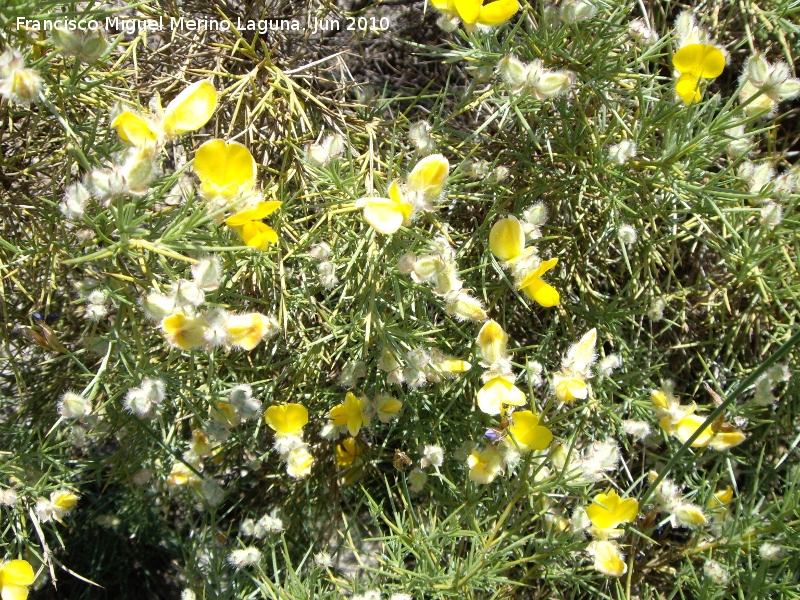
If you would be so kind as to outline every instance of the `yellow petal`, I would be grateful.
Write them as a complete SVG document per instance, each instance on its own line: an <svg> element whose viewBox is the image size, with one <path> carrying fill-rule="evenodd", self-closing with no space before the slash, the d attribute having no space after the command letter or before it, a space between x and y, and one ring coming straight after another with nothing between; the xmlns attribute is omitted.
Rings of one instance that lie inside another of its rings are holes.
<svg viewBox="0 0 800 600"><path fill-rule="evenodd" d="M365 220L378 232L386 235L390 235L396 232L402 224L405 217L400 205L390 199L386 198L371 197L362 199L366 201L364 207L363 212Z"/></svg>
<svg viewBox="0 0 800 600"><path fill-rule="evenodd" d="M356 439L351 437L344 440L336 446L336 462L339 467L348 467L353 465L359 459L363 452L363 447Z"/></svg>
<svg viewBox="0 0 800 600"><path fill-rule="evenodd" d="M217 105L217 93L211 81L205 80L193 84L185 89L169 103L165 110L162 128L168 137L174 137L190 131L196 131L205 125L210 119Z"/></svg>
<svg viewBox="0 0 800 600"><path fill-rule="evenodd" d="M734 431L718 432L716 433L709 444L712 449L719 451L724 451L739 445L746 440L745 434L738 430L732 430Z"/></svg>
<svg viewBox="0 0 800 600"><path fill-rule="evenodd" d="M435 154L424 158L418 162L409 175L407 180L408 188L414 192L421 193L427 201L436 199L442 192L445 181L449 171L449 162L442 154Z"/></svg>
<svg viewBox="0 0 800 600"><path fill-rule="evenodd" d="M446 359L436 364L436 367L441 371L454 374L463 373L471 369L471 363L460 359Z"/></svg>
<svg viewBox="0 0 800 600"><path fill-rule="evenodd" d="M517 0L496 0L487 4L480 9L480 13L477 19L477 23L486 26L496 26L508 20L519 10L520 6Z"/></svg>
<svg viewBox="0 0 800 600"><path fill-rule="evenodd" d="M681 419L675 427L675 434L681 442L686 442L702 425L706 419L702 416L690 414ZM691 445L693 447L707 447L714 437L714 433L710 426L707 426L700 435Z"/></svg>
<svg viewBox="0 0 800 600"><path fill-rule="evenodd" d="M676 94L687 106L700 101L702 97L699 85L699 80L692 75L687 73L680 76L676 83Z"/></svg>
<svg viewBox="0 0 800 600"><path fill-rule="evenodd" d="M28 588L24 586L2 583L1 594L2 600L26 600L28 596Z"/></svg>
<svg viewBox="0 0 800 600"><path fill-rule="evenodd" d="M577 377L569 377L559 380L555 387L555 393L557 398L563 402L571 402L577 399L586 399L588 395L588 389L584 379Z"/></svg>
<svg viewBox="0 0 800 600"><path fill-rule="evenodd" d="M503 469L503 458L501 453L494 446L489 446L484 451L480 452L474 449L468 458L467 462L469 469L469 478L477 483L484 484L491 483Z"/></svg>
<svg viewBox="0 0 800 600"><path fill-rule="evenodd" d="M539 278L532 278L526 277L522 290L526 295L542 306L548 308L558 305L560 301L560 296L557 290L550 285L546 283Z"/></svg>
<svg viewBox="0 0 800 600"><path fill-rule="evenodd" d="M491 415L496 415L501 413L506 405L520 406L526 404L526 398L524 393L512 383L503 377L495 377L489 381L478 391L477 398L477 402L480 409L485 413Z"/></svg>
<svg viewBox="0 0 800 600"><path fill-rule="evenodd" d="M0 579L4 591L6 586L27 586L32 585L35 579L35 575L32 567L27 560L13 560L5 564L0 571Z"/></svg>
<svg viewBox="0 0 800 600"><path fill-rule="evenodd" d="M514 216L502 219L494 224L490 230L489 239L489 244L493 253L499 260L508 261L517 257L523 252L525 245L525 235L524 230L520 222Z"/></svg>
<svg viewBox="0 0 800 600"><path fill-rule="evenodd" d="M455 7L459 16L465 24L474 24L477 20L481 10L482 0L454 0Z"/></svg>
<svg viewBox="0 0 800 600"><path fill-rule="evenodd" d="M265 412L265 421L267 425L277 432L284 435L293 435L299 432L308 422L308 410L301 404L296 404L286 403L279 405L271 406Z"/></svg>
<svg viewBox="0 0 800 600"><path fill-rule="evenodd" d="M250 221L258 221L266 217L271 214L281 206L283 202L277 201L267 201L263 202L259 202L257 206L253 209L241 212L226 219L226 225L233 227L241 226Z"/></svg>
<svg viewBox="0 0 800 600"><path fill-rule="evenodd" d="M266 250L270 244L277 244L278 237L277 233L273 228L266 224L259 221L253 221L244 224L240 230L240 234L246 245L262 250Z"/></svg>
<svg viewBox="0 0 800 600"><path fill-rule="evenodd" d="M487 363L492 364L499 360L507 357L507 348L508 336L499 324L495 320L490 320L481 328L476 341L482 356Z"/></svg>
<svg viewBox="0 0 800 600"><path fill-rule="evenodd" d="M513 419L514 423L509 427L509 431L520 446L534 450L543 450L547 448L554 436L547 427L539 425L539 418L530 411L517 411L513 413Z"/></svg>
<svg viewBox="0 0 800 600"><path fill-rule="evenodd" d="M155 144L158 139L158 134L151 126L146 119L139 115L130 111L124 111L117 116L112 122L110 126L117 129L118 134L121 140L132 145L140 148Z"/></svg>
<svg viewBox="0 0 800 600"><path fill-rule="evenodd" d="M448 14L455 14L456 12L454 0L431 0L431 3L436 9Z"/></svg>
<svg viewBox="0 0 800 600"><path fill-rule="evenodd" d="M244 146L236 142L226 142L220 139L213 139L203 144L197 151L194 161L194 169L203 184L203 193L231 197L252 188L255 182L256 174L256 164L249 150Z"/></svg>
<svg viewBox="0 0 800 600"><path fill-rule="evenodd" d="M706 44L689 44L679 49L673 56L673 66L683 74L690 74L696 79L704 78L711 79L718 77L723 72L725 65L725 57L721 50L712 45Z"/></svg>

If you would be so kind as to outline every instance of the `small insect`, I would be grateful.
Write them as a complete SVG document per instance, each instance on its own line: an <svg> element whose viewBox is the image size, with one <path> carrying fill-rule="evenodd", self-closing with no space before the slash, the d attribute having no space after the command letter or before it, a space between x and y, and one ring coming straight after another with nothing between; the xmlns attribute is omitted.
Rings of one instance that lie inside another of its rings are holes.
<svg viewBox="0 0 800 600"><path fill-rule="evenodd" d="M508 434L508 427L513 424L513 419L507 415L501 421L497 428L491 427L492 428L487 428L484 435L492 442L497 442L503 440Z"/></svg>
<svg viewBox="0 0 800 600"><path fill-rule="evenodd" d="M44 322L48 324L52 323L60 317L60 313L54 313L50 314L45 317L42 313L37 312L33 312L31 315L32 318L38 322Z"/></svg>
<svg viewBox="0 0 800 600"><path fill-rule="evenodd" d="M401 472L413 464L412 459L405 453L401 451L396 449L394 455L393 464L396 469Z"/></svg>

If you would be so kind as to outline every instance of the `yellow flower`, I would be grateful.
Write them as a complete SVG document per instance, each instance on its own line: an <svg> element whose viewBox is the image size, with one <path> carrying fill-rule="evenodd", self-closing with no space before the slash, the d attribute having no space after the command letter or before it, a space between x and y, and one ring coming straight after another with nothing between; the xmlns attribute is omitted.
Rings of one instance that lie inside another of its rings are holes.
<svg viewBox="0 0 800 600"><path fill-rule="evenodd" d="M332 408L330 412L330 420L337 426L344 426L346 425L351 436L356 436L361 428L367 424L368 420L365 410L364 402L351 392L347 392L345 402Z"/></svg>
<svg viewBox="0 0 800 600"><path fill-rule="evenodd" d="M708 507L712 510L717 510L730 502L733 497L733 490L731 486L728 486L723 490L715 492L709 500Z"/></svg>
<svg viewBox="0 0 800 600"><path fill-rule="evenodd" d="M486 364L491 365L508 357L507 349L507 345L509 337L500 325L495 320L488 320L482 327L477 337L476 343Z"/></svg>
<svg viewBox="0 0 800 600"><path fill-rule="evenodd" d="M56 517L58 518L62 517L71 511L77 504L79 497L75 494L67 490L58 490L50 494L50 501Z"/></svg>
<svg viewBox="0 0 800 600"><path fill-rule="evenodd" d="M225 327L229 342L246 350L251 350L257 345L266 337L270 337L278 331L278 327L274 320L259 313L249 313L240 315L231 315L225 323Z"/></svg>
<svg viewBox="0 0 800 600"><path fill-rule="evenodd" d="M582 400L588 398L588 387L582 375L569 372L560 372L553 375L553 384L556 396L561 401L567 403L578 399Z"/></svg>
<svg viewBox="0 0 800 600"><path fill-rule="evenodd" d="M539 418L530 411L517 411L513 413L513 424L509 427L509 431L519 446L524 450L535 450L539 451L547 448L553 439L553 435L548 428L539 424Z"/></svg>
<svg viewBox="0 0 800 600"><path fill-rule="evenodd" d="M591 543L588 549L594 558L594 567L598 572L611 577L622 577L627 571L627 567L623 556L617 543L612 541L601 540Z"/></svg>
<svg viewBox="0 0 800 600"><path fill-rule="evenodd" d="M278 236L275 230L261 220L279 208L283 202L275 201L265 201L259 203L254 209L246 210L229 217L226 221L227 225L236 229L246 245L263 250L266 250L269 245L277 242Z"/></svg>
<svg viewBox="0 0 800 600"><path fill-rule="evenodd" d="M388 423L397 418L399 415L403 407L403 402L395 398L387 396L379 396L375 398L375 408L378 419L383 423Z"/></svg>
<svg viewBox="0 0 800 600"><path fill-rule="evenodd" d="M344 440L336 446L336 455L335 459L338 467L348 467L360 464L364 449L363 445L356 439L351 437Z"/></svg>
<svg viewBox="0 0 800 600"><path fill-rule="evenodd" d="M359 199L356 203L356 207L363 207L364 219L379 233L390 235L394 233L404 224L409 224L413 209L413 205L406 201L402 196L398 182L396 180L391 183L388 190L389 198L375 197L367 197Z"/></svg>
<svg viewBox="0 0 800 600"><path fill-rule="evenodd" d="M687 106L701 100L700 79L713 79L719 76L724 69L726 61L724 54L716 47L710 44L696 43L683 46L673 55L673 66L680 74L676 83L676 93Z"/></svg>
<svg viewBox="0 0 800 600"><path fill-rule="evenodd" d="M684 526L699 527L707 524L707 519L700 507L694 504L681 502L673 509L673 518L675 526Z"/></svg>
<svg viewBox="0 0 800 600"><path fill-rule="evenodd" d="M665 430L674 435L684 444L702 425L705 422L706 418L702 416L694 414L688 414L682 418L679 422L671 427L662 419L661 425ZM701 433L697 439L690 445L693 447L706 447L712 440L715 434L709 425Z"/></svg>
<svg viewBox="0 0 800 600"><path fill-rule="evenodd" d="M490 231L489 238L490 249L497 258L502 261L511 261L520 256L525 248L525 233L521 223L515 217L511 216L500 220L494 224Z"/></svg>
<svg viewBox="0 0 800 600"><path fill-rule="evenodd" d="M176 462L173 466L170 473L167 478L167 485L173 488L182 487L188 484L194 485L200 482L199 478L192 469L182 462Z"/></svg>
<svg viewBox="0 0 800 600"><path fill-rule="evenodd" d="M637 517L639 505L637 500L633 498L621 499L615 491L612 491L607 494L601 493L594 498L593 502L586 510L587 515L594 527L600 530L611 530L617 527L618 524L631 522Z"/></svg>
<svg viewBox="0 0 800 600"><path fill-rule="evenodd" d="M518 286L520 290L543 307L551 307L559 304L560 298L558 291L541 279L542 275L556 266L558 259L554 258L542 262L539 267L530 272L522 281Z"/></svg>
<svg viewBox="0 0 800 600"><path fill-rule="evenodd" d="M282 403L284 404L274 405L266 409L264 418L267 425L280 435L288 436L297 434L301 432L303 427L308 423L308 411L302 404L292 403Z"/></svg>
<svg viewBox="0 0 800 600"><path fill-rule="evenodd" d="M519 10L520 6L517 0L496 0L484 5L483 0L432 0L433 6L448 16L457 16L468 26L481 25L489 27L501 24L508 20Z"/></svg>
<svg viewBox="0 0 800 600"><path fill-rule="evenodd" d="M449 172L449 162L442 154L434 154L424 158L417 163L407 178L407 184L409 192L419 194L422 204L431 202L439 197L443 191L443 187Z"/></svg>
<svg viewBox="0 0 800 600"><path fill-rule="evenodd" d="M24 560L12 560L0 565L0 595L3 600L25 600L28 596L28 587L34 583L35 575L32 567L28 561Z"/></svg>
<svg viewBox="0 0 800 600"><path fill-rule="evenodd" d="M469 471L469 479L481 484L487 484L492 482L503 470L503 459L502 455L494 446L488 445L482 452L478 452L477 449L473 449L467 460Z"/></svg>
<svg viewBox="0 0 800 600"><path fill-rule="evenodd" d="M513 381L505 377L495 377L487 382L478 392L477 397L477 402L480 410L489 415L497 415L503 413L505 405L520 406L526 404L526 398L524 393L520 389L513 385Z"/></svg>
<svg viewBox="0 0 800 600"><path fill-rule="evenodd" d="M201 182L201 193L207 198L222 197L229 200L237 197L253 188L256 180L256 164L249 150L239 142L226 142L220 139L213 139L204 143L196 152L193 167Z"/></svg>
<svg viewBox="0 0 800 600"><path fill-rule="evenodd" d="M433 366L440 371L447 374L460 374L470 370L472 365L467 361L454 358L445 358L437 362L433 363Z"/></svg>
<svg viewBox="0 0 800 600"><path fill-rule="evenodd" d="M206 331L206 324L204 320L200 318L188 316L181 312L178 312L162 320L162 329L166 338L169 343L184 350L189 350L202 345L204 342L204 335Z"/></svg>
<svg viewBox="0 0 800 600"><path fill-rule="evenodd" d="M150 119L131 111L123 111L111 122L111 127L116 129L122 141L140 148L155 145L166 139L174 138L184 133L198 130L209 121L217 105L217 93L211 81L205 80L193 84L185 89L169 103L160 119Z"/></svg>

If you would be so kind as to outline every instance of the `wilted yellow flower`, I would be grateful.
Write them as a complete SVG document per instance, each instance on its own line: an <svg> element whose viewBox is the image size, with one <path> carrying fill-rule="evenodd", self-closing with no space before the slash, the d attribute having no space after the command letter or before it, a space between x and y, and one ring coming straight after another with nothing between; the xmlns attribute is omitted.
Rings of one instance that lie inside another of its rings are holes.
<svg viewBox="0 0 800 600"><path fill-rule="evenodd" d="M399 415L403 407L403 402L395 398L387 396L377 396L374 401L376 413L379 420L383 423L388 423L397 418Z"/></svg>
<svg viewBox="0 0 800 600"><path fill-rule="evenodd" d="M302 445L289 451L286 460L287 473L292 477L298 479L303 478L310 474L312 466L314 462L314 458L308 450L306 445Z"/></svg>
<svg viewBox="0 0 800 600"><path fill-rule="evenodd" d="M436 362L432 363L435 368L444 373L455 374L463 373L471 369L471 363L460 359L450 358L445 358Z"/></svg>
<svg viewBox="0 0 800 600"><path fill-rule="evenodd" d="M203 319L186 315L182 312L178 312L162 320L162 329L166 338L169 343L184 350L190 350L204 344L204 336L207 326Z"/></svg>
<svg viewBox="0 0 800 600"><path fill-rule="evenodd" d="M269 407L265 412L264 418L267 425L277 433L284 436L297 435L308 422L308 411L302 404L296 403L284 403Z"/></svg>
<svg viewBox="0 0 800 600"><path fill-rule="evenodd" d="M221 139L213 139L204 143L196 152L193 167L201 182L201 193L208 199L220 197L231 200L252 189L256 181L256 164L249 150L239 142L227 142Z"/></svg>
<svg viewBox="0 0 800 600"><path fill-rule="evenodd" d="M11 561L0 564L0 596L2 596L2 600L26 600L28 593L28 587L34 584L35 579L35 575L32 567L28 561L24 560L11 560Z"/></svg>
<svg viewBox="0 0 800 600"><path fill-rule="evenodd" d="M517 0L495 0L486 4L481 0L432 0L433 6L446 15L452 17L459 17L468 29L478 25L489 27L500 25L512 17L519 10L520 6Z"/></svg>
<svg viewBox="0 0 800 600"><path fill-rule="evenodd" d="M477 398L477 402L480 410L489 415L497 415L503 412L505 406L523 406L526 402L526 397L524 393L513 384L513 380L508 378L499 376L490 380L478 391Z"/></svg>
<svg viewBox="0 0 800 600"><path fill-rule="evenodd" d="M279 201L265 201L259 203L255 208L238 213L226 219L225 223L229 226L235 228L246 245L263 250L267 249L269 245L277 242L278 236L274 229L260 220L276 211L283 203Z"/></svg>
<svg viewBox="0 0 800 600"><path fill-rule="evenodd" d="M477 483L484 484L491 483L499 474L503 472L503 458L501 453L493 445L489 445L481 452L474 448L467 459L467 463L469 468L469 478Z"/></svg>
<svg viewBox="0 0 800 600"><path fill-rule="evenodd" d="M404 224L409 224L414 206L403 198L398 182L396 180L391 183L388 190L389 198L375 197L366 197L359 199L356 203L356 207L363 207L364 219L379 233L390 235L394 233Z"/></svg>
<svg viewBox="0 0 800 600"><path fill-rule="evenodd" d="M442 154L434 154L424 158L417 163L407 178L407 185L409 192L417 194L419 202L423 206L439 197L443 191L443 187L449 172L449 162Z"/></svg>
<svg viewBox="0 0 800 600"><path fill-rule="evenodd" d="M200 478L195 473L195 472L182 462L176 462L173 466L170 473L167 478L167 485L174 488L182 487L190 484L193 485L200 482Z"/></svg>
<svg viewBox="0 0 800 600"><path fill-rule="evenodd" d="M673 55L673 66L680 74L676 83L676 95L687 105L699 102L701 98L700 85L700 79L713 79L719 76L724 69L726 60L722 51L713 45L701 43L696 43L683 46Z"/></svg>
<svg viewBox="0 0 800 600"><path fill-rule="evenodd" d="M225 323L225 329L230 343L246 350L251 350L264 339L276 334L279 328L274 319L258 313L249 313L240 315L231 315Z"/></svg>
<svg viewBox="0 0 800 600"><path fill-rule="evenodd" d="M484 322L488 317L480 301L463 291L450 295L447 300L446 311L449 315L465 320L477 322Z"/></svg>
<svg viewBox="0 0 800 600"><path fill-rule="evenodd" d="M678 527L682 526L697 527L703 526L707 523L707 519L700 507L694 504L682 502L673 508L672 515L673 524Z"/></svg>
<svg viewBox="0 0 800 600"><path fill-rule="evenodd" d="M554 258L542 262L539 266L527 275L518 286L520 290L543 307L550 307L558 305L560 301L560 296L557 290L548 284L544 282L541 278L545 273L555 267L558 262L558 258Z"/></svg>
<svg viewBox="0 0 800 600"><path fill-rule="evenodd" d="M193 84L185 89L169 103L160 117L148 118L132 111L123 111L111 123L111 128L116 128L122 141L140 148L159 144L165 139L173 138L185 133L198 130L209 121L217 105L217 93L211 81L205 80Z"/></svg>
<svg viewBox="0 0 800 600"><path fill-rule="evenodd" d="M330 420L337 426L344 426L346 425L351 436L356 436L361 428L366 425L368 421L368 417L365 413L365 403L351 392L347 392L345 402L332 408L330 412Z"/></svg>
<svg viewBox="0 0 800 600"><path fill-rule="evenodd" d="M589 553L594 556L594 567L598 572L611 577L622 577L627 571L627 566L618 544L612 541L602 540L593 542L588 548Z"/></svg>
<svg viewBox="0 0 800 600"><path fill-rule="evenodd" d="M547 448L553 439L553 435L547 427L540 425L538 416L529 411L515 411L513 414L513 424L509 426L509 431L522 450L535 450L539 451Z"/></svg>
<svg viewBox="0 0 800 600"><path fill-rule="evenodd" d="M607 494L603 493L597 495L594 499L592 504L586 508L586 513L592 524L597 530L604 531L614 530L619 524L633 522L637 515L639 506L637 500L633 498L621 499L616 491L612 491Z"/></svg>
<svg viewBox="0 0 800 600"><path fill-rule="evenodd" d="M345 467L356 466L361 463L364 447L357 439L351 437L344 440L336 446L336 464L340 467Z"/></svg>

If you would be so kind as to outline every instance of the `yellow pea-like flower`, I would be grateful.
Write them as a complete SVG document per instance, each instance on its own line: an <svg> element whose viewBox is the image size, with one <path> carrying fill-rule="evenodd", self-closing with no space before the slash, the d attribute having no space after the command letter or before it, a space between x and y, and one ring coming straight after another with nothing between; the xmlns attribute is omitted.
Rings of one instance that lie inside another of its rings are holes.
<svg viewBox="0 0 800 600"><path fill-rule="evenodd" d="M492 482L497 476L503 472L503 456L495 447L490 445L480 452L474 448L467 460L467 464L469 468L469 479L481 484L487 484Z"/></svg>
<svg viewBox="0 0 800 600"><path fill-rule="evenodd" d="M383 423L388 423L397 418L399 415L403 407L403 402L395 398L387 396L380 396L374 399L375 408L378 419Z"/></svg>
<svg viewBox="0 0 800 600"><path fill-rule="evenodd" d="M180 93L169 103L160 119L156 117L150 118L128 110L122 112L113 120L110 126L117 130L119 136L122 141L140 148L153 146L159 144L165 139L171 139L185 133L198 130L209 121L217 105L217 93L212 83L206 79L190 85Z"/></svg>
<svg viewBox="0 0 800 600"><path fill-rule="evenodd" d="M426 157L419 161L408 176L407 181L408 191L420 194L425 202L429 202L438 198L441 194L447 177L449 172L449 162L442 154L435 154Z"/></svg>
<svg viewBox="0 0 800 600"><path fill-rule="evenodd" d="M230 343L249 351L259 344L265 337L269 337L277 332L277 326L273 319L258 313L249 313L240 315L233 315L228 318L225 324L225 329Z"/></svg>
<svg viewBox="0 0 800 600"><path fill-rule="evenodd" d="M253 188L256 180L256 164L249 150L239 142L229 142L219 139L214 139L206 142L197 149L194 161L194 170L201 182L201 192L207 198L221 197L232 199Z"/></svg>
<svg viewBox="0 0 800 600"><path fill-rule="evenodd" d="M314 458L305 445L292 449L288 454L286 463L287 473L292 477L298 479L303 478L309 475L314 462Z"/></svg>
<svg viewBox="0 0 800 600"><path fill-rule="evenodd" d="M356 436L362 427L366 424L368 419L365 414L365 409L364 402L351 392L347 392L345 402L332 408L330 412L330 420L337 426L344 426L346 425L351 436Z"/></svg>
<svg viewBox="0 0 800 600"><path fill-rule="evenodd" d="M702 425L706 421L706 417L694 414L688 414L681 419L678 423L673 426L673 433L681 442L685 443ZM714 437L714 431L708 425L694 441L691 446L696 448L708 446Z"/></svg>
<svg viewBox="0 0 800 600"><path fill-rule="evenodd" d="M517 0L496 0L484 5L483 0L432 0L433 7L450 16L458 16L466 25L470 26L478 24L489 27L501 24L508 20L519 10L520 6Z"/></svg>
<svg viewBox="0 0 800 600"><path fill-rule="evenodd" d="M267 249L270 244L277 243L278 237L277 232L271 227L260 220L271 214L281 206L283 202L275 201L265 201L259 203L255 208L238 213L226 219L225 223L229 226L235 228L246 245L263 250Z"/></svg>
<svg viewBox="0 0 800 600"><path fill-rule="evenodd" d="M491 415L497 415L503 412L505 406L522 406L527 402L525 394L518 388L514 385L512 381L504 377L495 377L487 382L478 392L477 397L478 408L485 413Z"/></svg>
<svg viewBox="0 0 800 600"><path fill-rule="evenodd" d="M555 378L554 385L556 397L561 401L567 403L571 402L577 399L583 400L588 397L588 387L582 376L563 376Z"/></svg>
<svg viewBox="0 0 800 600"><path fill-rule="evenodd" d="M269 407L265 412L264 418L267 425L277 433L286 436L297 435L308 422L308 411L302 404L296 403L284 403Z"/></svg>
<svg viewBox="0 0 800 600"><path fill-rule="evenodd" d="M597 495L594 499L592 504L586 508L586 513L594 527L600 530L608 530L613 529L620 524L632 522L637 517L639 506L637 499L629 498L624 499L620 498L616 491L612 491L607 494L603 493Z"/></svg>
<svg viewBox="0 0 800 600"><path fill-rule="evenodd" d="M519 446L524 450L535 450L539 451L547 448L553 439L553 435L547 427L540 425L538 416L529 411L517 411L513 413L513 424L509 427L509 431Z"/></svg>
<svg viewBox="0 0 800 600"><path fill-rule="evenodd" d="M558 305L560 301L560 296L557 290L540 278L548 271L555 267L558 262L558 258L553 258L542 262L539 267L530 272L522 281L518 286L520 290L543 307L552 307Z"/></svg>
<svg viewBox="0 0 800 600"><path fill-rule="evenodd" d="M488 320L482 327L477 337L476 343L485 362L490 365L508 357L507 346L509 336L497 322L493 320Z"/></svg>
<svg viewBox="0 0 800 600"><path fill-rule="evenodd" d="M56 509L65 513L73 509L77 504L79 497L75 494L66 490L60 490L51 494L50 499L51 503Z"/></svg>
<svg viewBox="0 0 800 600"><path fill-rule="evenodd" d="M361 458L364 451L364 446L356 439L351 437L344 440L336 446L336 455L335 459L338 467L350 467L356 465L361 462Z"/></svg>
<svg viewBox="0 0 800 600"><path fill-rule="evenodd" d="M697 43L683 46L673 55L673 67L681 73L676 83L676 93L687 106L701 100L700 82L703 79L713 79L717 77L723 72L726 61L725 56L720 49L710 44Z"/></svg>
<svg viewBox="0 0 800 600"><path fill-rule="evenodd" d="M19 559L0 564L0 595L3 600L26 600L28 593L28 587L34 583L35 575L31 565L28 561Z"/></svg>
<svg viewBox="0 0 800 600"><path fill-rule="evenodd" d="M516 217L511 216L500 220L493 225L490 231L489 238L489 242L490 248L495 256L500 260L505 261L510 261L520 256L525 248L525 233L522 225Z"/></svg>
<svg viewBox="0 0 800 600"><path fill-rule="evenodd" d="M387 235L395 233L403 224L408 222L413 212L413 205L404 199L400 190L399 184L396 180L391 183L388 192L390 198L374 197L367 197L359 199L356 203L356 207L363 207L364 219L378 232Z"/></svg>
<svg viewBox="0 0 800 600"><path fill-rule="evenodd" d="M196 317L188 316L181 312L178 312L162 320L162 329L166 338L169 343L184 350L189 350L197 347L203 345L207 326L204 320Z"/></svg>

